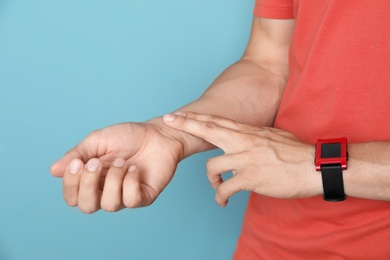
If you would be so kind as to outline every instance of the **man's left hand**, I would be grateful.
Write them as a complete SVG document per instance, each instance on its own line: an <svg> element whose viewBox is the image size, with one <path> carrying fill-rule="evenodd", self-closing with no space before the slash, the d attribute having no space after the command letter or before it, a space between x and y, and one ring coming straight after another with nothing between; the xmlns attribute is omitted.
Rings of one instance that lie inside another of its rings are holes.
<svg viewBox="0 0 390 260"><path fill-rule="evenodd" d="M267 196L278 198L304 198L322 194L322 188L321 175L315 171L314 162L315 151L314 145L304 143L288 132L279 129L266 127L256 127L243 124L222 117L211 115L198 114L191 112L184 113L180 113L164 115L164 121L166 125L198 137L224 150L224 155L212 158L207 163L207 175L212 186L216 191L216 201L221 206L226 206L229 197L241 190L252 191ZM221 175L229 171L233 171L233 177L224 181Z"/></svg>

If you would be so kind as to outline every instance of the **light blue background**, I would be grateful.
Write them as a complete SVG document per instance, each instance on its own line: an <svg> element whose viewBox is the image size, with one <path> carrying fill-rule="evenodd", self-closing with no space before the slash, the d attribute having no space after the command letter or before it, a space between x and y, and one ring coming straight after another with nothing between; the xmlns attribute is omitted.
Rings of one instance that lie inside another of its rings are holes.
<svg viewBox="0 0 390 260"><path fill-rule="evenodd" d="M252 16L253 0L198 0L194 1L172 0L127 1L75 0L0 0L0 243L0 260L98 259L230 259L239 234L248 194L241 192L233 198L226 209L220 209L214 201L214 192L208 183L204 166L208 157L217 155L218 151L193 156L180 164L174 180L151 207L111 213L100 212L86 216L76 208L69 208L62 200L61 181L48 174L50 165L94 129L125 121L143 121L168 112L198 97L221 71L241 56L248 38Z"/></svg>

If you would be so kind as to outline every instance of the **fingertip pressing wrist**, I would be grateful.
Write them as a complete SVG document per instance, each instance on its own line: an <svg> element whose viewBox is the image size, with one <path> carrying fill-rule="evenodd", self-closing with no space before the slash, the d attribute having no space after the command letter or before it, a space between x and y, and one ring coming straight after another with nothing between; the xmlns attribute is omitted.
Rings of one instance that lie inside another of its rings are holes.
<svg viewBox="0 0 390 260"><path fill-rule="evenodd" d="M181 114L174 113L176 114L169 114L152 119L147 122L155 126L160 129L162 133L176 140L181 144L183 152L183 159L192 155L196 153L205 151L209 149L203 140L202 140L184 132L175 129L169 126L165 122L168 120L174 120L176 116Z"/></svg>
<svg viewBox="0 0 390 260"><path fill-rule="evenodd" d="M175 140L181 145L183 153L182 158L183 159L191 155L188 151L188 147L189 145L183 133L171 127L170 127L164 123L164 116L160 116L152 119L146 122L147 123L152 125L157 128L158 131L163 135L174 140Z"/></svg>
<svg viewBox="0 0 390 260"><path fill-rule="evenodd" d="M173 122L176 118L177 116L181 116L184 117L188 114L187 113L179 111L177 112L176 112L168 114L163 115L163 119L164 123L169 124Z"/></svg>

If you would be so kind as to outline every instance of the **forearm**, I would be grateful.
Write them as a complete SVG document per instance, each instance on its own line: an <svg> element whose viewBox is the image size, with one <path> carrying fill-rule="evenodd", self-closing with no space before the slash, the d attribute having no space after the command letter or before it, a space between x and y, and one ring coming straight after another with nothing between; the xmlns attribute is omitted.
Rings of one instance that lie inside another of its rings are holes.
<svg viewBox="0 0 390 260"><path fill-rule="evenodd" d="M346 196L375 200L390 200L390 142L368 142L364 143L356 143L348 144L348 151L349 157L347 170L343 170L344 189ZM323 194L322 181L320 172L316 171L312 161L315 155L314 146L312 146L306 160L306 166L304 171L306 174L308 182L305 186L307 190L310 190L309 194L318 195Z"/></svg>
<svg viewBox="0 0 390 260"><path fill-rule="evenodd" d="M260 64L248 58L245 57L225 70L211 85L199 99L178 109L177 111L191 111L200 113L217 115L232 119L239 122L251 125L264 126L271 126L274 120L282 93L286 83L287 75L282 74L278 75L265 68ZM177 137L184 145L184 157L211 148L209 144L200 139L184 133L169 128L165 129ZM161 118L157 118L152 121L163 128L167 127L162 123Z"/></svg>
<svg viewBox="0 0 390 260"><path fill-rule="evenodd" d="M367 143L348 144L349 155L348 168L344 173L344 185L346 194L350 196L368 199L379 200L390 200L390 142L371 142Z"/></svg>
<svg viewBox="0 0 390 260"><path fill-rule="evenodd" d="M191 111L206 114L210 114L222 116L248 125L265 126L272 126L288 76L288 52L295 23L294 20L266 19L258 17L254 17L249 42L242 58L237 62L228 68L218 77L199 99L177 110L178 111ZM184 148L183 157L186 157L194 153L210 149L211 145L203 141L188 134L180 133L175 130L166 128L161 119L162 118L153 119L153 123L159 126L169 134L180 140Z"/></svg>
<svg viewBox="0 0 390 260"><path fill-rule="evenodd" d="M282 93L286 83L287 76L276 75L266 69L262 65L248 58L244 58L239 61L228 68L221 74L199 99L179 109L182 111L192 111L201 113L218 115L232 119L238 122L250 125L265 126L272 126L279 104Z"/></svg>

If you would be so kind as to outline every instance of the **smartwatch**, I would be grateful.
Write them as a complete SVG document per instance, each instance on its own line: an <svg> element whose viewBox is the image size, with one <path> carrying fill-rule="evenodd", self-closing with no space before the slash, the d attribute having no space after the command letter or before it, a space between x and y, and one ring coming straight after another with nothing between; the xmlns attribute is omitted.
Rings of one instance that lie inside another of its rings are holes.
<svg viewBox="0 0 390 260"><path fill-rule="evenodd" d="M346 196L344 191L343 174L343 170L347 169L347 162L348 158L347 149L347 140L344 136L343 138L327 139L318 139L315 147L316 147L315 165L317 171L321 171L322 176L323 190L323 198L325 201L336 202L345 200Z"/></svg>

